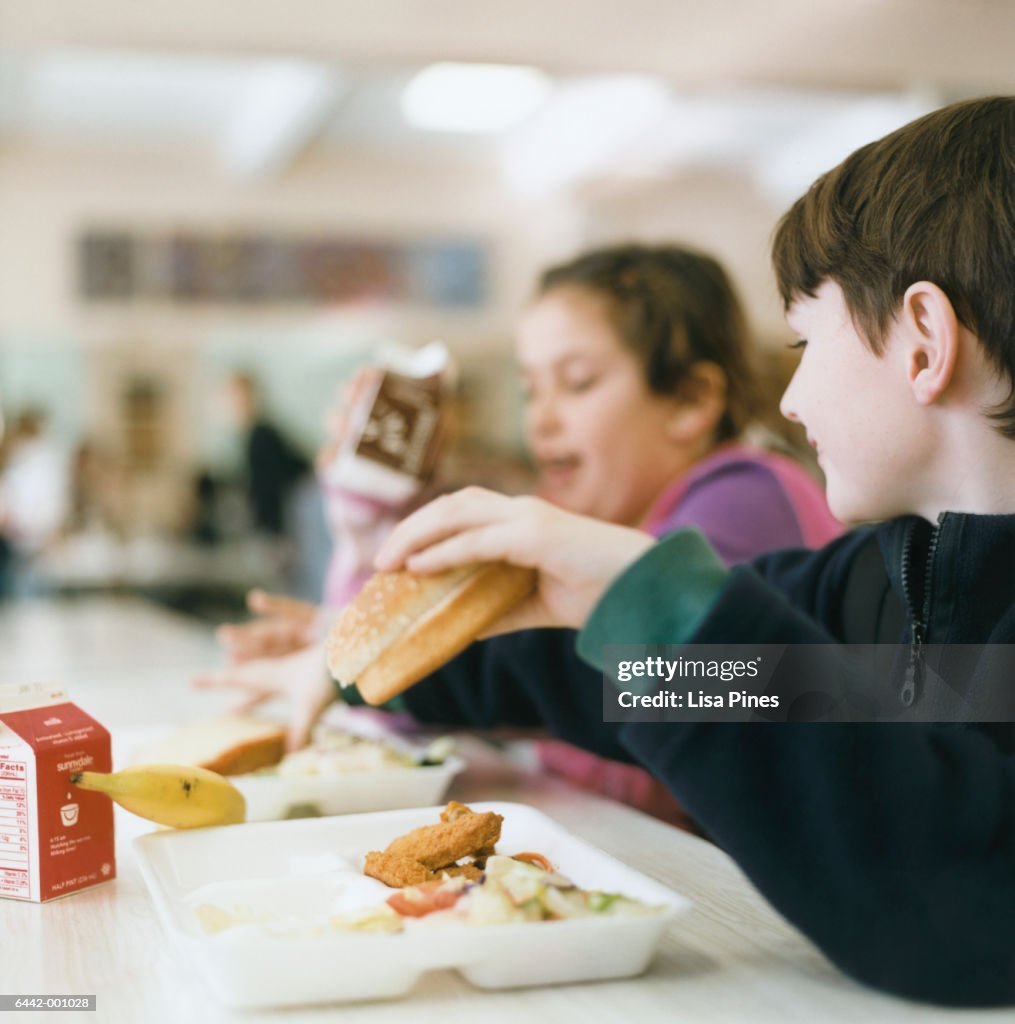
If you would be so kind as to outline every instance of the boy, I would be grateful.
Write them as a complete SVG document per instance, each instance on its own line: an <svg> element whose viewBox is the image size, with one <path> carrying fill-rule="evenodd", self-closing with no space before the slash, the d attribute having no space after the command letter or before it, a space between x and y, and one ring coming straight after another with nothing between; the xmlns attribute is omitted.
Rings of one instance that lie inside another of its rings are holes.
<svg viewBox="0 0 1015 1024"><path fill-rule="evenodd" d="M825 473L830 507L841 520L885 522L855 532L816 552L782 552L727 572L698 534L681 531L657 544L638 532L575 517L538 502L470 490L438 500L403 522L382 551L377 567L427 572L474 560L504 559L539 569L539 592L500 628L561 624L580 628L578 653L601 666L604 644L826 643L828 673L838 672L836 642L883 640L884 615L872 617L858 636L850 611L858 585L863 603L898 603L900 627L893 639L913 646L910 670L874 680L907 707L920 701L925 644L1015 644L1015 97L956 103L857 151L816 183L785 215L774 240L775 272L803 358L781 404L785 415L804 424ZM613 740L662 779L775 906L846 972L876 987L921 1000L976 1005L1015 1003L1015 726L642 724L613 725ZM577 694L564 678L557 692L528 693L523 673L510 680L486 676L472 689L429 681L403 695L407 709L426 719L453 702L479 724L538 715L566 740L595 747L605 742L599 693ZM967 679L969 686L1015 686L1003 676Z"/></svg>

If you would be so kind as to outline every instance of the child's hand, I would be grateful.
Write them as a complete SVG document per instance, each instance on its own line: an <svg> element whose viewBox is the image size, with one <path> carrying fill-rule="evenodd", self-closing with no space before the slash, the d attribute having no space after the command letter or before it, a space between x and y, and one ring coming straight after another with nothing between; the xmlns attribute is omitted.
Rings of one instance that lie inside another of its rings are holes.
<svg viewBox="0 0 1015 1024"><path fill-rule="evenodd" d="M239 665L254 659L282 657L312 644L317 609L314 605L291 598L253 589L247 596L248 609L260 617L250 622L221 626L215 635L224 649L231 664Z"/></svg>
<svg viewBox="0 0 1015 1024"><path fill-rule="evenodd" d="M240 666L203 674L194 678L192 685L197 688L233 688L244 694L242 701L231 711L235 714L242 714L278 696L289 701L289 716L287 748L293 750L303 747L309 740L311 729L326 707L336 699L335 690L325 667L325 653L322 645L315 645L285 657L254 660Z"/></svg>
<svg viewBox="0 0 1015 1024"><path fill-rule="evenodd" d="M654 543L653 538L641 532L568 513L538 499L527 497L511 498L475 486L435 500L400 523L382 547L375 564L379 570L389 571L404 567L423 575L466 563L501 560L539 570L537 593L517 609L497 622L491 634L538 626L581 627L605 590L616 577Z"/></svg>

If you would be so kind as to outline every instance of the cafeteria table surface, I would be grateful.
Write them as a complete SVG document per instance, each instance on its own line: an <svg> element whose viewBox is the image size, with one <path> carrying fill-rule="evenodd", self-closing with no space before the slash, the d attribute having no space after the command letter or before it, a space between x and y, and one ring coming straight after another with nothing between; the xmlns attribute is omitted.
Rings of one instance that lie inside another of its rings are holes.
<svg viewBox="0 0 1015 1024"><path fill-rule="evenodd" d="M454 783L448 797L463 801L510 800L538 807L569 831L693 900L693 910L673 920L647 973L629 980L496 991L477 990L452 971L427 974L407 996L392 1001L235 1012L220 1007L183 952L174 946L161 925L134 856L130 841L154 826L117 809L117 878L112 882L41 906L0 899L0 994L97 994L97 1012L82 1019L137 1024L235 1021L298 1024L341 1018L342 1022L440 1022L614 1022L618 1021L779 1022L1012 1021L1011 1011L953 1011L914 1004L867 990L839 973L814 946L770 908L727 855L709 843L621 805L543 775L485 742L466 736L459 743L469 767ZM189 677L219 662L211 628L133 598L91 598L68 601L38 601L0 607L0 683L40 681L64 683L72 699L110 729L117 764L140 735L225 711L237 699L235 694L191 690ZM70 1022L75 1012L14 1012L2 1020Z"/></svg>

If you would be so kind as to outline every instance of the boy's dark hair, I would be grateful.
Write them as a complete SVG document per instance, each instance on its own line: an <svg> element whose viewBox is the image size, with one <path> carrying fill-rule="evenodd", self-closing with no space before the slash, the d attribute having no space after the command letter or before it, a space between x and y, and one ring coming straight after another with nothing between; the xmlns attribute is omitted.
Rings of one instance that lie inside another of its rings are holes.
<svg viewBox="0 0 1015 1024"><path fill-rule="evenodd" d="M720 367L727 377L727 406L718 428L717 439L723 442L739 435L756 411L756 384L746 320L733 285L719 262L706 255L683 247L628 244L588 252L543 273L536 292L541 296L559 288L575 287L603 298L622 343L642 362L649 390L660 395L679 395L689 369L695 362L708 361Z"/></svg>
<svg viewBox="0 0 1015 1024"><path fill-rule="evenodd" d="M962 102L937 110L862 148L817 180L781 219L773 240L773 260L780 293L787 308L798 296L813 296L823 280L836 281L861 336L876 354L883 352L888 330L908 286L923 279L939 286L948 296L961 323L979 338L991 363L1013 386L1008 398L990 413L1004 435L1015 440L1015 97L992 97Z"/></svg>

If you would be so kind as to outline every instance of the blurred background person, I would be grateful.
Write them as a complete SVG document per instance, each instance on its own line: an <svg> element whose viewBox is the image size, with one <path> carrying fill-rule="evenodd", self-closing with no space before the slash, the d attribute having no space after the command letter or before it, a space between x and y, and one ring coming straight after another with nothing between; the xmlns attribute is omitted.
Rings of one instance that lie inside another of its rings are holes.
<svg viewBox="0 0 1015 1024"><path fill-rule="evenodd" d="M226 380L225 403L230 422L241 434L243 453L242 470L253 532L263 545L263 557L272 563L274 577L282 581L286 589L304 599L318 600L330 543L325 526L322 501L312 472L311 462L269 415L266 409L260 384L251 373L235 370ZM205 510L218 504L218 495L209 496L206 482L198 492L198 501L205 503Z"/></svg>
<svg viewBox="0 0 1015 1024"><path fill-rule="evenodd" d="M25 596L40 593L45 587L38 569L38 560L57 539L66 524L70 510L70 475L66 456L48 434L46 413L39 408L28 408L14 418L5 446L5 455L0 477L0 530L8 547L6 578L8 595Z"/></svg>
<svg viewBox="0 0 1015 1024"><path fill-rule="evenodd" d="M295 488L309 473L310 463L271 421L264 409L259 385L251 374L237 370L229 376L226 386L226 400L232 423L243 437L245 477L253 527L268 536L278 537L284 534L289 503Z"/></svg>
<svg viewBox="0 0 1015 1024"><path fill-rule="evenodd" d="M106 449L88 438L77 445L70 463L70 506L67 526L69 531L86 533L90 531L120 533L125 529L125 513L122 507L122 496L124 488L124 469Z"/></svg>

